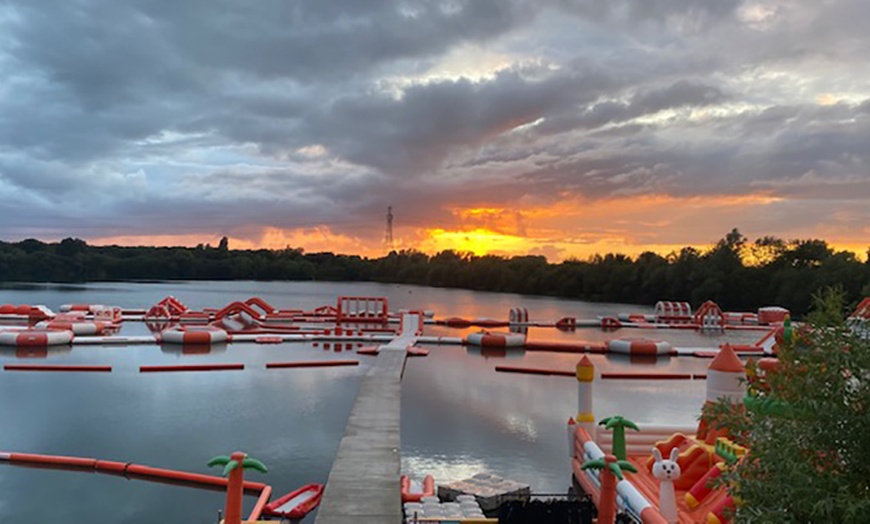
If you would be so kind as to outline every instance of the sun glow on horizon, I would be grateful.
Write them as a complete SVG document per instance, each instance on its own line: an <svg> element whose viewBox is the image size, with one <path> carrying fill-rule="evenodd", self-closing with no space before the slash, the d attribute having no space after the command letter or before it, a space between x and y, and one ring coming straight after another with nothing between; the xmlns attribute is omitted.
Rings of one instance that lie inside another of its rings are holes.
<svg viewBox="0 0 870 524"><path fill-rule="evenodd" d="M828 229L802 234L798 229L770 230L766 216L775 216L779 205L795 205L780 198L761 193L746 195L725 195L714 197L679 197L664 195L648 195L595 200L569 197L550 202L508 207L483 202L472 206L448 208L453 217L433 225L400 225L394 230L395 250L415 250L432 255L445 250L452 250L476 255L519 256L532 255L545 256L551 263L571 259L587 260L594 255L619 254L635 257L644 252L653 252L663 256L690 246L704 252L734 227L740 228L750 244L760 235L775 235L785 240L818 238L826 241L833 249L851 251L860 259L865 260L868 246L862 243L863 232L832 224ZM352 234L324 225L305 228L242 227L227 233L230 249L270 249L301 248L306 252L327 252L376 258L388 253L378 228L357 228ZM195 246L199 244L217 245L223 234L201 234L119 236L90 239L89 244L100 245Z"/></svg>

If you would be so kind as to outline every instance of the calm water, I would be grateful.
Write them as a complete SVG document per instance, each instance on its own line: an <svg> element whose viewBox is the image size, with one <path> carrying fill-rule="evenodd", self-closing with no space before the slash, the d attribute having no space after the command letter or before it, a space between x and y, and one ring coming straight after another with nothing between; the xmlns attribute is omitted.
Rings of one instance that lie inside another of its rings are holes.
<svg viewBox="0 0 870 524"><path fill-rule="evenodd" d="M250 473L248 478L271 483L277 496L310 482L325 483L362 375L373 360L360 356L361 367L266 371L263 363L281 360L348 358L348 353L309 344L233 344L214 348L210 353L189 355L168 347L150 346L67 348L49 351L46 362L111 365L113 373L97 374L0 372L0 450L84 456L206 473L208 458L240 449L270 466L269 474ZM485 355L473 348L434 346L428 357L409 359L404 379L402 405L402 468L413 475L433 474L440 484L484 471L529 483L537 493L565 492L570 479L564 421L576 413L576 381L567 377L545 377L495 373L494 367L504 361L571 370L578 359L577 355L513 352L506 355ZM0 303L44 304L55 310L63 303L98 303L133 308L145 308L172 294L191 308L216 307L257 295L281 308L310 308L334 303L338 295L388 296L391 309L412 308L432 309L439 316L506 318L510 307L528 307L532 319L554 319L568 315L584 318L620 312L651 312L650 308L396 285L315 283L200 282L140 284L118 283L77 286L17 286L0 288ZM0 465L0 522L29 522L212 523L224 500L221 493L93 474L13 467ZM619 413L641 423L693 424L704 396L704 382L600 381L595 384L595 412L601 417ZM654 332L582 330L569 334L550 329L532 329L530 339L599 340L621 336L645 336L668 340L678 346L716 346L726 340L745 343L760 339L760 333L738 333L716 338L683 331ZM139 365L204 362L243 362L245 371L139 375ZM594 356L595 365L613 370L641 366L703 372L709 360L664 358L651 363L632 363L626 358ZM0 364L21 360L14 349L0 349ZM143 324L125 323L123 335L147 334ZM425 334L457 335L464 331L429 326Z"/></svg>

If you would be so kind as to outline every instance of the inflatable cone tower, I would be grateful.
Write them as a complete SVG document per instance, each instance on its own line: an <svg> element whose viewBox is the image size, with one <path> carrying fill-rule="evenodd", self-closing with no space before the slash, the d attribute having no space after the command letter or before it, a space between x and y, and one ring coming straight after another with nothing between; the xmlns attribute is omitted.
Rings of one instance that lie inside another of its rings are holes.
<svg viewBox="0 0 870 524"><path fill-rule="evenodd" d="M704 411L713 403L722 398L741 409L745 392L745 384L746 372L745 367L729 344L725 344L717 355L708 366L706 399ZM724 428L713 429L708 427L707 422L702 419L697 429L697 438L712 446L718 436L727 436L728 431Z"/></svg>

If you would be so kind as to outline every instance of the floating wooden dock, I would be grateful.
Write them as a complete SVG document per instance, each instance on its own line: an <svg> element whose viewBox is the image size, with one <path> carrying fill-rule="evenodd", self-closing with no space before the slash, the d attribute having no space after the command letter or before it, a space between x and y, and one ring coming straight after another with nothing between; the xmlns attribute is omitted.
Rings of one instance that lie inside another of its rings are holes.
<svg viewBox="0 0 870 524"><path fill-rule="evenodd" d="M380 347L374 365L363 378L332 468L317 515L315 524L399 524L403 521L400 488L400 437L401 381L408 347L413 345L417 337L415 323L420 320L416 315L404 315L402 334L388 344Z"/></svg>

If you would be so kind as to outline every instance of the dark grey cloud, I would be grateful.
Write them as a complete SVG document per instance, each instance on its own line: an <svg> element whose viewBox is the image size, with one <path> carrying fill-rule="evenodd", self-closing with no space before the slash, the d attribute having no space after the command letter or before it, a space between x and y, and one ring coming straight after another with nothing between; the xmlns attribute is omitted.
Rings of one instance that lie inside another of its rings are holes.
<svg viewBox="0 0 870 524"><path fill-rule="evenodd" d="M604 2L593 0L562 0L558 2L567 10L600 22L620 23L635 27L639 24L649 23L670 24L682 30L698 31L725 19L731 18L740 4L741 0L725 0L710 2L699 2L691 0L615 0Z"/></svg>
<svg viewBox="0 0 870 524"><path fill-rule="evenodd" d="M870 124L870 41L862 19L866 6L861 0L837 0L820 5L796 1L585 0L315 1L145 1L49 0L0 2L0 197L8 197L0 236L15 237L33 231L75 234L73 225L93 236L245 230L258 227L295 228L326 224L347 235L378 237L385 205L405 209L405 225L457 224L451 209L531 199L543 204L574 195L589 199L644 194L695 196L759 192L791 199L868 199Z"/></svg>

